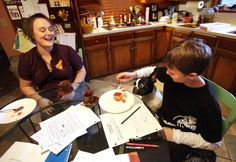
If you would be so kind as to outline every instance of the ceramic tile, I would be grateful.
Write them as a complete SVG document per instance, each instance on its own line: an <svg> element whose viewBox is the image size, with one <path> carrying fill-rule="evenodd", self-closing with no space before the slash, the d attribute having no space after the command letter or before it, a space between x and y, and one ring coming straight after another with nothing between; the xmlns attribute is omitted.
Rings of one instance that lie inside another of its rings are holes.
<svg viewBox="0 0 236 162"><path fill-rule="evenodd" d="M224 138L226 145L226 146L228 149L229 154L231 159L236 161L236 135L226 134Z"/></svg>

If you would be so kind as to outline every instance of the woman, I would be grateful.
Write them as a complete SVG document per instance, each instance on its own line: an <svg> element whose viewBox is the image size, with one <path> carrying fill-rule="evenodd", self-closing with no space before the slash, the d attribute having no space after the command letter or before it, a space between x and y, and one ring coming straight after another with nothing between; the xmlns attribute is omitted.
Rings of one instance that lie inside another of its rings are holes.
<svg viewBox="0 0 236 162"><path fill-rule="evenodd" d="M55 29L50 19L41 13L37 13L30 17L23 25L24 34L37 46L25 53L21 54L18 68L19 70L20 84L20 88L25 95L32 98L36 100L40 108L48 106L59 99L61 100L74 99L78 99L82 101L84 86L84 81L86 73L84 66L80 57L71 47L54 43L54 39L55 35L54 30ZM63 97L59 96L57 88L60 83L65 80L69 80L72 84L73 89L67 94L63 94ZM43 111L44 115L51 115L55 109L49 108ZM36 92L46 89L50 89L50 91L46 91L41 94Z"/></svg>

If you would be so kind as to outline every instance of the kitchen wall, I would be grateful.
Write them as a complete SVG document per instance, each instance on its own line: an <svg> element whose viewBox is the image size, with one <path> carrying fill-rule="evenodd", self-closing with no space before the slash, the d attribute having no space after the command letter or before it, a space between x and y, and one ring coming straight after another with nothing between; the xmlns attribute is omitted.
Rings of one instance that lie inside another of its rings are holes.
<svg viewBox="0 0 236 162"><path fill-rule="evenodd" d="M196 21L198 21L199 14L200 10L198 10L198 5L199 1L189 1L185 4L181 4L178 6L179 10L179 11L184 10L191 12L192 12L193 16L193 20ZM210 6L210 5L209 1L208 3L205 4L207 8L208 7Z"/></svg>
<svg viewBox="0 0 236 162"><path fill-rule="evenodd" d="M131 6L133 6L138 5L141 9L144 14L144 5L138 2L136 1L138 0L100 0L100 4L98 5L94 5L80 6L80 8L83 8L88 10L92 12L96 12L96 13L102 10L104 13L103 21L106 23L108 22L110 16L113 15L115 19L116 22L120 21L119 20L119 15L123 13L124 9L126 9L127 14L129 10L130 5Z"/></svg>
<svg viewBox="0 0 236 162"><path fill-rule="evenodd" d="M235 16L236 18L236 13L228 13L224 12L220 12L216 14L214 18L214 21L217 22L221 22L230 23L232 25L236 25L236 20Z"/></svg>

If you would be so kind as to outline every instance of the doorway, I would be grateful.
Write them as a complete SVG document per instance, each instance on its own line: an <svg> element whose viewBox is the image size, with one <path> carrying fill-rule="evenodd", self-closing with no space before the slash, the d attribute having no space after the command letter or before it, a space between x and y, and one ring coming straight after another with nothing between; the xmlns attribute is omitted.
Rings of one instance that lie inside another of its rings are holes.
<svg viewBox="0 0 236 162"><path fill-rule="evenodd" d="M7 94L8 93L12 90L18 87L19 85L17 77L10 71L10 67L11 65L6 53L5 52L0 43L0 97Z"/></svg>

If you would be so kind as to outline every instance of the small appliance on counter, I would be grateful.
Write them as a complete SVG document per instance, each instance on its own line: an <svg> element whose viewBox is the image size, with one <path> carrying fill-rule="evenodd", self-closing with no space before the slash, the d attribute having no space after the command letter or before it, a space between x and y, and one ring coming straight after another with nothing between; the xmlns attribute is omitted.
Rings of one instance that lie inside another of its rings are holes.
<svg viewBox="0 0 236 162"><path fill-rule="evenodd" d="M156 4L148 4L147 7L149 7L149 21L158 21L158 5Z"/></svg>

